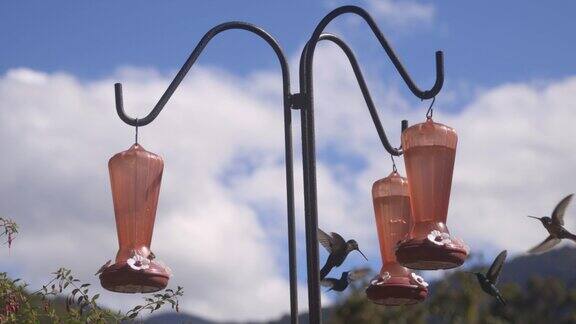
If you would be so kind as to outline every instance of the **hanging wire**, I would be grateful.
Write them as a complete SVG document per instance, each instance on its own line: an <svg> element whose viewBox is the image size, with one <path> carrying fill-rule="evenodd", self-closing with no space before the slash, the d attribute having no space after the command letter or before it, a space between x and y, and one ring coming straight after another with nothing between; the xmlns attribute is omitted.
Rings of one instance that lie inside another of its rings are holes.
<svg viewBox="0 0 576 324"><path fill-rule="evenodd" d="M390 155L391 160L392 162L393 172L396 173L397 173L397 169L393 155Z"/></svg>
<svg viewBox="0 0 576 324"><path fill-rule="evenodd" d="M138 118L134 119L136 120L135 133L135 144L138 144Z"/></svg>
<svg viewBox="0 0 576 324"><path fill-rule="evenodd" d="M435 96L434 96L430 105L427 111L426 116L427 119L431 119L433 115L433 106L435 102Z"/></svg>
<svg viewBox="0 0 576 324"><path fill-rule="evenodd" d="M137 217L137 209L139 205L138 196L138 159L136 159L134 165L134 192L133 190L134 203L135 209L129 215L133 217L131 220L135 226L133 226L132 231L132 237L135 238L137 237L137 230L138 226L136 226L138 223L139 217ZM135 145L138 145L138 118L136 118L135 135ZM136 250L132 250L132 253L136 254ZM135 256L130 256L133 257Z"/></svg>

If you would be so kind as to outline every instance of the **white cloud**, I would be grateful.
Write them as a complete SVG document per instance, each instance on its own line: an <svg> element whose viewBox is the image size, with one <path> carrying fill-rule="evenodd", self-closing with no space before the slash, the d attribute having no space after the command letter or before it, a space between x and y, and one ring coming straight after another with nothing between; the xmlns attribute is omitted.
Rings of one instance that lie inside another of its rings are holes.
<svg viewBox="0 0 576 324"><path fill-rule="evenodd" d="M258 319L275 317L288 310L288 284L285 275L285 214L282 115L279 75L263 71L241 79L220 71L196 67L155 122L141 129L141 142L147 149L163 156L166 164L152 249L174 270L173 283L185 286L184 310L216 319ZM23 229L10 254L1 249L0 266L39 285L49 272L61 265L73 268L82 278L92 278L93 286L99 286L93 272L116 252L116 239L106 164L109 157L132 144L133 129L123 124L114 113L112 83L123 79L128 114L143 117L170 81L166 76L138 68L122 70L115 78L82 82L64 73L47 74L26 69L12 70L0 78L1 213L18 221ZM483 91L458 113L442 114L442 95L438 98L436 118L456 128L460 137L448 224L450 229L477 249L506 248L517 254L542 240L546 234L539 224L524 217L528 214L547 214L564 194L574 191L576 168L576 138L572 124L576 117L576 77L537 86L529 84L508 84ZM376 268L380 263L370 195L372 182L389 174L391 164L379 141L348 64L337 50L321 47L315 65L315 73L318 147L319 222L326 230L357 238ZM384 124L394 145L398 145L399 120L406 118L413 123L423 120L425 106L416 110L394 89L387 89L381 80L368 78ZM295 172L300 254L303 258L301 166L297 158ZM130 305L140 297L106 293L101 298L110 305ZM349 268L363 259L352 256L344 267ZM573 210L568 209L568 228L574 228ZM301 289L300 303L305 307L305 289ZM299 129L294 127L295 143L299 143ZM306 266L302 257L299 261L301 271Z"/></svg>
<svg viewBox="0 0 576 324"><path fill-rule="evenodd" d="M502 85L483 94L464 109L462 114L447 119L460 130L460 142L453 188L454 192L451 209L453 223L458 224L457 230L466 234L477 248L489 244L517 252L524 251L544 239L546 235L542 225L525 217L530 214L548 215L563 196L576 190L576 132L572 125L576 113L572 104L576 98L576 78L569 78L541 86L522 84ZM574 229L575 219L573 208L567 215L568 228ZM481 233L492 233L489 237Z"/></svg>
<svg viewBox="0 0 576 324"><path fill-rule="evenodd" d="M436 8L433 3L423 3L422 1L406 0L358 0L358 5L365 9L378 23L395 32L404 32L419 27L428 26L434 21L436 14ZM350 5L350 1L338 0L324 0L326 9L332 10L339 6ZM347 17L345 21L352 26L355 26L363 20L360 19L349 19L352 17ZM330 26L331 30L336 30L338 34L346 34L345 30L339 30L337 26ZM357 34L351 34L350 37L357 38Z"/></svg>
<svg viewBox="0 0 576 324"><path fill-rule="evenodd" d="M435 7L429 3L422 3L417 1L403 0L366 0L367 8L370 13L386 22L399 27L404 27L416 23L429 23L434 19L435 13Z"/></svg>

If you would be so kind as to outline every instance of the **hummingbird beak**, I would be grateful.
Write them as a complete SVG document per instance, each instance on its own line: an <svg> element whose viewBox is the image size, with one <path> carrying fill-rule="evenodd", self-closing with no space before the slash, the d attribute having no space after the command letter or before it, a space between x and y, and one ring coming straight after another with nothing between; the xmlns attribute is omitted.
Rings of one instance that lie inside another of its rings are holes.
<svg viewBox="0 0 576 324"><path fill-rule="evenodd" d="M366 259L367 262L369 260L367 258L359 248L355 249Z"/></svg>
<svg viewBox="0 0 576 324"><path fill-rule="evenodd" d="M527 217L539 220L542 220L538 217L532 216L527 216Z"/></svg>

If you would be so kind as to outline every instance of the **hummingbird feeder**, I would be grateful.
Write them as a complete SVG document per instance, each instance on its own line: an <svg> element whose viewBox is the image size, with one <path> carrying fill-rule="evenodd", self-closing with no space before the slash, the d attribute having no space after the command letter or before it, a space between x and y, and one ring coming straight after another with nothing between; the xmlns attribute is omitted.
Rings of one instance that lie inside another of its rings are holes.
<svg viewBox="0 0 576 324"><path fill-rule="evenodd" d="M402 145L404 152L404 158L410 192L410 202L414 223L410 231L409 238L398 245L396 252L396 257L401 264L412 269L430 270L455 268L463 264L468 254L469 250L463 241L451 236L446 225L451 186L457 143L457 135L454 129L445 125L434 122L430 116L425 122L411 126L402 133Z"/></svg>
<svg viewBox="0 0 576 324"><path fill-rule="evenodd" d="M388 140L358 62L349 46L337 36L323 32L331 22L342 15L354 14L365 21L411 92L422 100L432 99L442 90L444 79L443 52L437 51L435 56L436 66L436 77L433 86L428 89L421 89L412 79L375 21L367 11L357 6L342 6L329 12L316 26L310 38L302 50L299 63L299 92L291 92L289 68L288 61L279 43L266 31L250 23L233 21L220 24L206 32L151 111L141 119L131 117L125 114L121 83L115 84L116 110L121 120L129 125L137 127L150 124L160 113L208 44L216 35L229 30L242 30L255 34L272 48L278 59L282 73L284 116L288 226L288 244L290 287L291 323L296 323L298 316L296 258L292 148L292 112L299 110L301 131L305 216L308 301L308 322L321 323L321 302L318 242L318 209L316 169L315 121L313 69L316 47L320 41L331 41L341 49L350 63L383 146L392 156L401 156L404 150L392 146ZM126 188L137 183L133 180L123 179L126 184L114 184L121 179L111 168L116 215L120 245L120 249L115 265L105 269L101 276L103 286L111 290L132 292L139 291L151 291L166 284L168 277L164 268L150 265L145 271L137 271L124 265L139 262L147 263L158 192L161 167L154 186L147 182L150 190L149 195L127 195ZM421 265L438 267L462 263L467 253L459 249L447 253L448 246L433 251L431 264L426 251L417 249L424 244L416 244L416 249L408 248L408 253L401 248L396 255L400 264L407 260L407 265L417 266ZM434 201L439 194L436 187L416 190L410 186L411 204ZM424 216L416 213L413 204L412 213L417 221L429 217L443 219L440 233L448 234L444 226L446 213ZM408 182L422 184L423 179L412 181L413 177L418 178L418 166L412 166L408 173ZM147 240L136 240L134 234L124 233L134 231L145 235ZM414 196L417 190L433 196L426 199ZM145 200L147 205L155 207L149 210L136 209ZM414 138L405 148L409 150L419 145ZM424 282L418 275L409 274L416 284ZM424 164L424 167L441 170L442 166ZM375 294L375 299L386 300L386 295ZM407 128L407 121L402 121L402 129ZM149 189L138 186L138 192ZM116 269L118 275L112 275L112 269ZM444 178L445 174L432 174ZM437 208L433 205L430 209L435 212ZM411 154L419 156L418 150ZM449 193L450 179L447 183ZM150 195L155 192L154 200ZM155 155L149 153L148 158ZM133 198L138 197L138 202Z"/></svg>
<svg viewBox="0 0 576 324"><path fill-rule="evenodd" d="M398 263L394 252L397 243L402 240L408 235L412 222L411 216L410 197L407 178L401 177L395 169L390 175L375 182L372 188L372 194L380 249L383 265L379 273L371 282L366 292L368 298L377 304L393 306L414 304L422 301L428 296L427 283L420 277Z"/></svg>
<svg viewBox="0 0 576 324"><path fill-rule="evenodd" d="M166 287L171 273L170 269L162 263L156 260L150 249L163 169L163 161L161 157L153 153L146 151L143 147L136 143L126 151L121 152L113 156L109 161L109 168L119 246L114 264L104 268L100 276L101 284L105 289L116 292L131 293L146 293L158 291Z"/></svg>

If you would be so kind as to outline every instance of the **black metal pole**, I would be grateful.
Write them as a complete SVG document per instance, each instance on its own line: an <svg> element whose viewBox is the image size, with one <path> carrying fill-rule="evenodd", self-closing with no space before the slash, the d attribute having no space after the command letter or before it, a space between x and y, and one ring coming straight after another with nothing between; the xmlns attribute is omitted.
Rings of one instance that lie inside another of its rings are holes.
<svg viewBox="0 0 576 324"><path fill-rule="evenodd" d="M290 79L288 62L284 53L279 44L271 35L261 28L248 23L235 21L221 24L208 31L196 46L187 60L181 68L166 90L150 113L143 118L133 118L126 115L123 104L122 87L120 83L115 83L115 92L116 108L119 118L128 125L141 127L151 123L160 113L172 95L212 38L224 31L234 29L245 30L257 35L270 45L278 58L282 70L284 119L286 183L287 197L287 219L289 259L290 301L291 323L298 324L297 281L296 251L295 230L294 200L293 159L293 152L291 122L292 97L290 93Z"/></svg>
<svg viewBox="0 0 576 324"><path fill-rule="evenodd" d="M436 52L436 80L434 85L430 90L422 91L416 86L370 15L362 8L355 6L344 6L334 10L324 17L315 29L310 39L305 46L301 56L300 67L300 75L301 119L304 178L306 230L307 267L309 310L309 323L321 323L321 301L319 283L319 266L317 237L318 221L316 172L315 139L314 113L313 96L313 59L316 46L321 39L323 30L335 18L346 13L352 13L360 16L365 20L377 38L399 73L413 94L422 99L428 99L434 97L441 90L444 78L443 67L443 56L441 51ZM345 44L332 35L323 37L333 41L343 49L351 63L381 140L384 146L389 153L396 156L402 154L401 150L393 148L388 142L356 60L351 51Z"/></svg>

